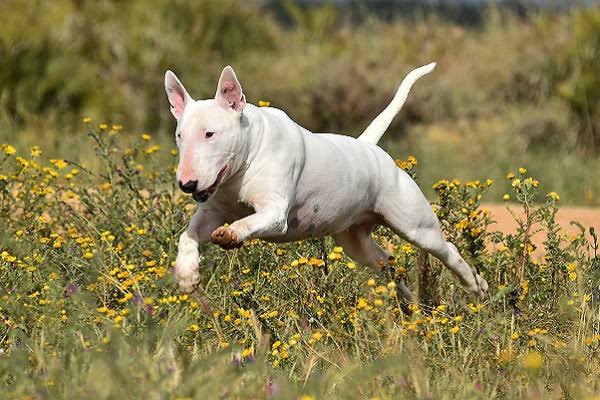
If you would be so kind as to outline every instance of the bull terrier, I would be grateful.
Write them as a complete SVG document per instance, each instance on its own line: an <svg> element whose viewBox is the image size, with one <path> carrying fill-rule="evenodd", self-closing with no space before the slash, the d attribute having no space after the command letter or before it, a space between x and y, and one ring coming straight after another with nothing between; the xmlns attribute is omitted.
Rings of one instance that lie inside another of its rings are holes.
<svg viewBox="0 0 600 400"><path fill-rule="evenodd" d="M199 205L184 232L180 236L174 272L181 290L191 293L199 282L199 244L211 241L226 249L238 247L246 240L257 238L272 242L286 242L331 235L349 257L380 272L390 257L370 236L376 224L386 226L405 240L437 257L459 280L470 294L482 296L487 290L487 282L463 260L456 247L444 239L438 219L418 186L377 143L405 102L412 86L418 79L432 71L436 64L432 63L413 70L405 77L392 101L358 138L330 133L313 133L294 122L284 111L270 107L257 107L248 103L233 69L227 65L220 74L214 99L194 100L173 72L167 70L164 81L171 112L177 122L175 138L179 151L177 178L180 189L192 195ZM399 290L407 300L414 301L414 297L403 281L399 280Z"/></svg>

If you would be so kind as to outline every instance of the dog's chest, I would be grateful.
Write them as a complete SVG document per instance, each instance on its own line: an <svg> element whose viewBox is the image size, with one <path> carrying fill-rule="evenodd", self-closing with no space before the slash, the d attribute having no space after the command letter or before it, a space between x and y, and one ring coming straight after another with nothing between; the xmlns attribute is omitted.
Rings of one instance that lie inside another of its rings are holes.
<svg viewBox="0 0 600 400"><path fill-rule="evenodd" d="M249 203L243 199L239 192L235 190L226 190L230 188L226 188L218 192L210 201L210 207L219 211L221 215L225 218L225 222L230 223L234 222L234 221L245 217L254 213L255 211Z"/></svg>

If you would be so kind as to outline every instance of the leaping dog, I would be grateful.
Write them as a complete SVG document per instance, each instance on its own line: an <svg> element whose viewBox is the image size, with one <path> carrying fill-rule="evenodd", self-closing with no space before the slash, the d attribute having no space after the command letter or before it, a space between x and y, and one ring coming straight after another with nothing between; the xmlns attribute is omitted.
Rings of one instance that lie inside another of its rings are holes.
<svg viewBox="0 0 600 400"><path fill-rule="evenodd" d="M405 102L413 84L435 68L435 62L413 70L405 77L392 101L358 138L329 133L313 133L297 124L282 110L269 107L257 107L247 102L235 72L229 65L222 70L214 99L193 100L173 71L166 71L165 86L171 111L177 122L175 135L179 153L177 180L182 191L192 194L199 205L187 228L180 237L174 272L181 290L192 292L199 281L199 245L210 240L226 249L238 247L246 240L257 238L273 242L284 242L331 235L351 259L380 271L390 257L370 236L375 225L384 225L407 241L437 257L459 280L468 292L475 295L484 295L488 286L485 280L463 260L456 247L444 239L437 218L419 187L377 143ZM415 300L411 292L401 280L399 290L410 301Z"/></svg>

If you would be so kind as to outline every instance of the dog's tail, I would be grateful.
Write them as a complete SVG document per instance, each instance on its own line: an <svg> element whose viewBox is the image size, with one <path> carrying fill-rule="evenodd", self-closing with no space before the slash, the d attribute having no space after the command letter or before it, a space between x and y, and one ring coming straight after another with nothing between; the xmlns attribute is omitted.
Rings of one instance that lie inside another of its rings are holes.
<svg viewBox="0 0 600 400"><path fill-rule="evenodd" d="M393 119L401 109L404 104L413 85L418 79L434 70L436 63L434 62L412 70L405 78L402 82L396 94L390 103L371 123L357 139L368 143L377 144L391 123Z"/></svg>

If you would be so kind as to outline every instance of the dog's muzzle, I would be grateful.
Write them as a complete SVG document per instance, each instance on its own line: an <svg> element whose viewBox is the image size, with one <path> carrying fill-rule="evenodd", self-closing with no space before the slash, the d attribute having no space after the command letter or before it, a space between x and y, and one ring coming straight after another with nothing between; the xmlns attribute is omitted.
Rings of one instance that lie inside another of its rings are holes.
<svg viewBox="0 0 600 400"><path fill-rule="evenodd" d="M196 190L198 181L196 180L191 180L184 183L182 181L178 181L179 188L184 192L187 193L194 193Z"/></svg>
<svg viewBox="0 0 600 400"><path fill-rule="evenodd" d="M222 179L225 174L227 168L226 164L220 171L214 183L208 188L201 191L197 191L193 193L193 197L196 201L201 203L207 201L216 191Z"/></svg>

